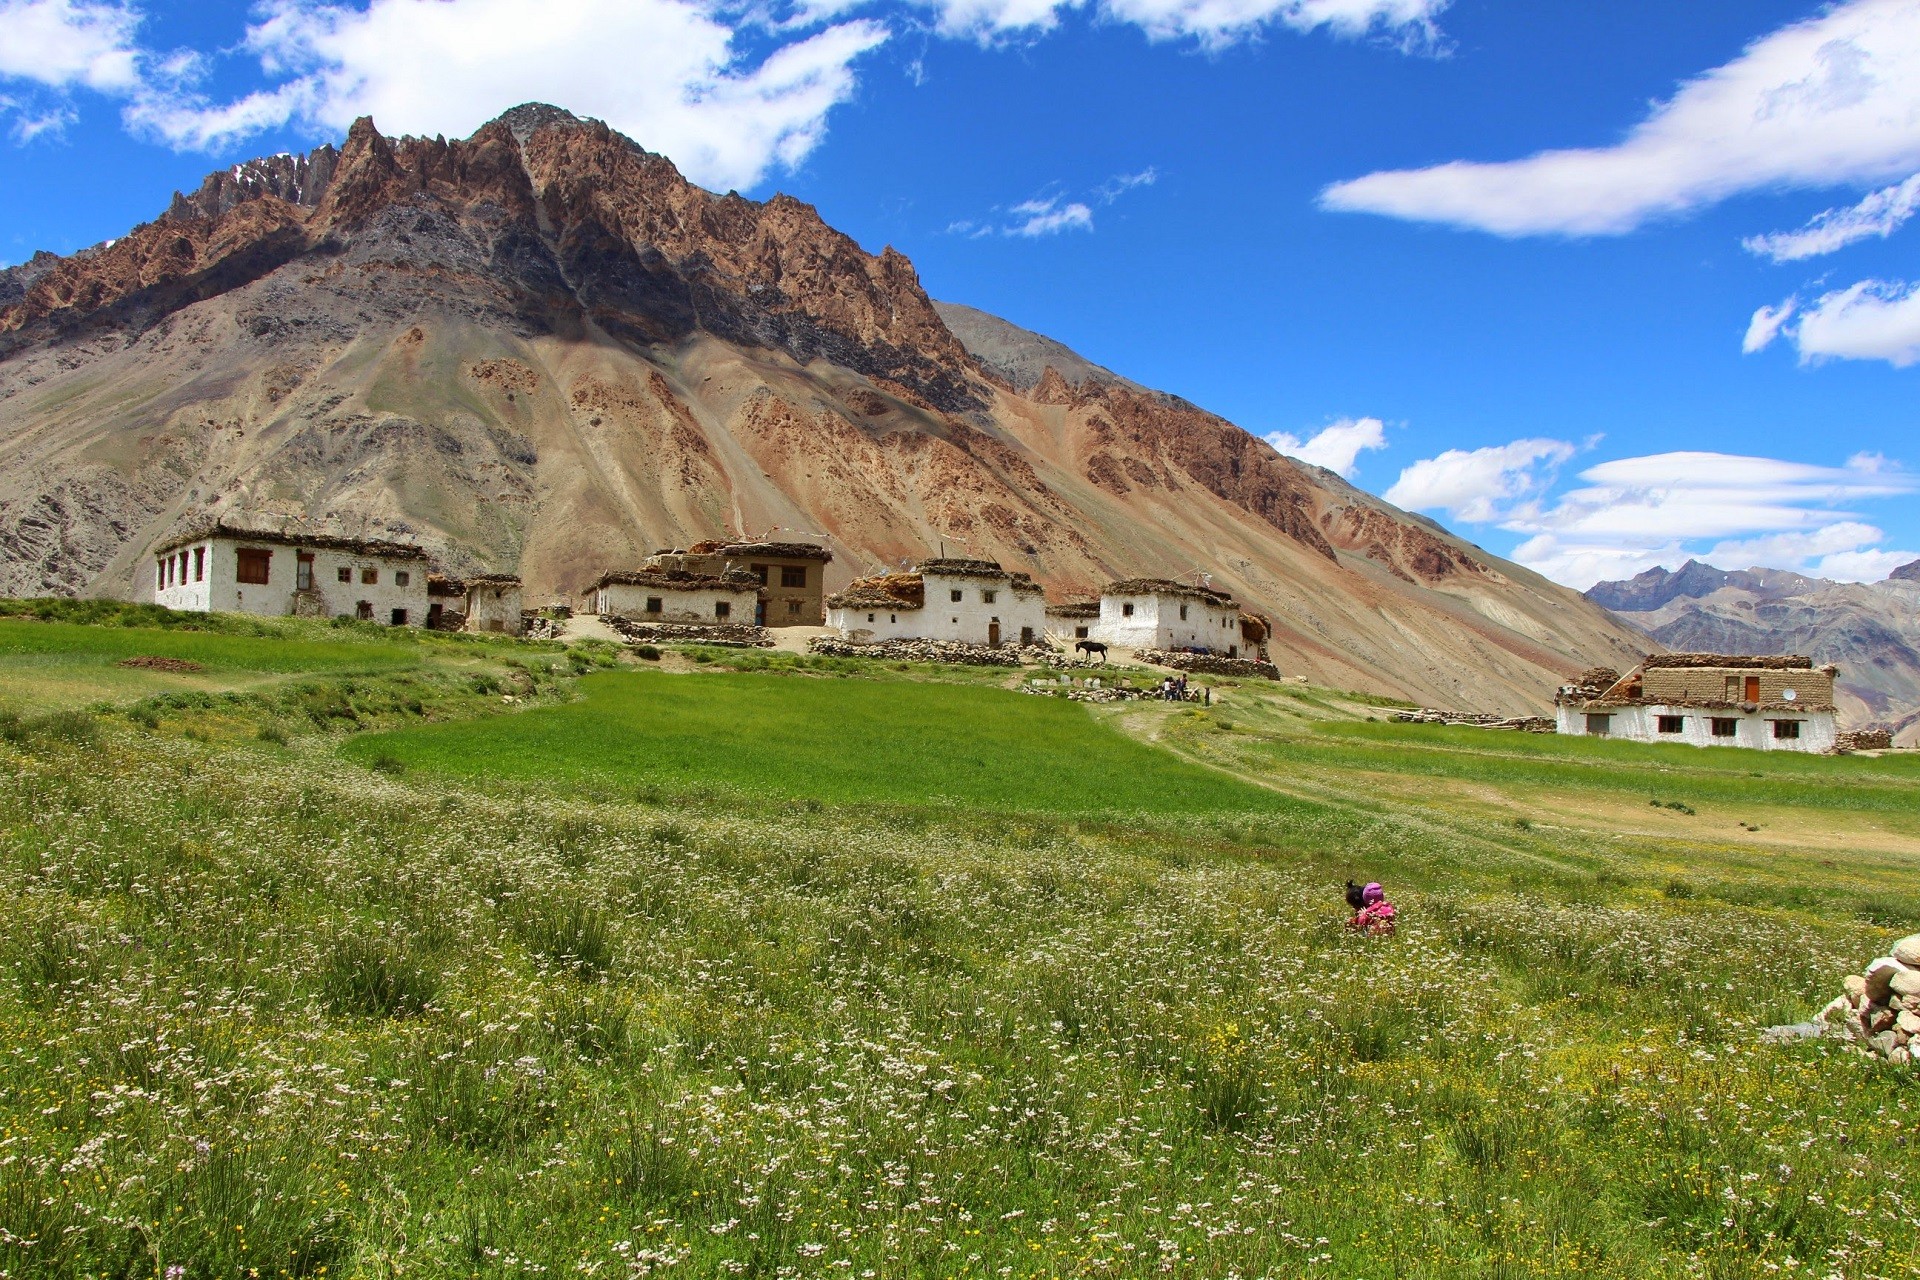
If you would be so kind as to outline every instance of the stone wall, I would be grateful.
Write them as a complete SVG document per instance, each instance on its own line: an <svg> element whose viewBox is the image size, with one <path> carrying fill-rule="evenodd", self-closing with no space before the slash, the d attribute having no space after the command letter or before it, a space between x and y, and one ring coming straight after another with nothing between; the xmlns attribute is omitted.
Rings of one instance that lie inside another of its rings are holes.
<svg viewBox="0 0 1920 1280"><path fill-rule="evenodd" d="M1250 659L1172 652L1151 648L1135 650L1135 658L1140 661L1191 673L1279 680L1282 676L1277 667L1270 662Z"/></svg>

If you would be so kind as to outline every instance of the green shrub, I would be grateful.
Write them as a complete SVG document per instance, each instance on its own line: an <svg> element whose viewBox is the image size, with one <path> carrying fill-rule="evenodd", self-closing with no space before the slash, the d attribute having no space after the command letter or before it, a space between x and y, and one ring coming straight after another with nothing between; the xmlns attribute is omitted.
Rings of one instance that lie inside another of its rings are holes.
<svg viewBox="0 0 1920 1280"><path fill-rule="evenodd" d="M662 655L659 648L651 644L642 644L634 647L633 651L636 656L645 661L658 661Z"/></svg>
<svg viewBox="0 0 1920 1280"><path fill-rule="evenodd" d="M285 746L289 744L291 740L290 736L285 728L276 722L269 721L261 724L258 728L256 734L257 740L276 745Z"/></svg>
<svg viewBox="0 0 1920 1280"><path fill-rule="evenodd" d="M529 949L559 968L587 977L603 973L614 964L615 952L609 921L598 908L575 900L561 902L542 900L525 906L519 911L518 932Z"/></svg>

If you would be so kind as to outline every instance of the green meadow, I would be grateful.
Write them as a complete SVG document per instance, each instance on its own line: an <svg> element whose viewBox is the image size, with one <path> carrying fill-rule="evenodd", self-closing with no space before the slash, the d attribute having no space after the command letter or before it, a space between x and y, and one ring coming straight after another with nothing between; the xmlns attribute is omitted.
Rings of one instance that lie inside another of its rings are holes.
<svg viewBox="0 0 1920 1280"><path fill-rule="evenodd" d="M712 786L736 795L807 799L837 805L934 805L1009 813L1146 813L1273 812L1298 803L1242 779L1187 762L1126 736L1067 700L1025 696L1002 689L904 680L801 679L765 674L686 676L643 671L594 675L582 681L577 700L499 721L445 723L364 736L345 747L346 755L365 764L378 760L445 775L551 785L655 786L674 792Z"/></svg>
<svg viewBox="0 0 1920 1280"><path fill-rule="evenodd" d="M1920 778L1910 757L1828 760L1598 744L1384 723L1381 701L1331 690L1221 680L1214 706L1084 705L1017 692L1019 673L718 652L633 651L31 603L0 607L0 1277L448 1276L1063 1277L1884 1277L1920 1275L1920 1075L1822 1040L1763 1044L1762 1028L1808 1017L1893 938L1920 929ZM1385 881L1404 922L1388 940L1348 934L1341 881ZM124 656L185 656L198 674L122 668Z"/></svg>

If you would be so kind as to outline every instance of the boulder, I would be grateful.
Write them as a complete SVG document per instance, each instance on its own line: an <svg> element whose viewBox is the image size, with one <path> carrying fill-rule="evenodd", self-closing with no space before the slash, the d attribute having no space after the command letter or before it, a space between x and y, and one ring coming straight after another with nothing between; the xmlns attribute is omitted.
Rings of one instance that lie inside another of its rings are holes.
<svg viewBox="0 0 1920 1280"><path fill-rule="evenodd" d="M1893 1032L1885 1031L1874 1035L1869 1043L1871 1048L1881 1057L1889 1057L1894 1050L1902 1047L1895 1044Z"/></svg>
<svg viewBox="0 0 1920 1280"><path fill-rule="evenodd" d="M1873 1003L1884 1003L1892 993L1892 983L1895 975L1906 971L1904 967L1890 958L1879 958L1870 964L1864 974L1865 994Z"/></svg>
<svg viewBox="0 0 1920 1280"><path fill-rule="evenodd" d="M1920 1033L1920 1015L1910 1011L1903 1011L1896 1016L1895 1025L1897 1029L1912 1034Z"/></svg>
<svg viewBox="0 0 1920 1280"><path fill-rule="evenodd" d="M1868 1023L1869 1028L1876 1036L1881 1033L1890 1032L1894 1025L1897 1017L1892 1011L1883 1009L1872 1014Z"/></svg>
<svg viewBox="0 0 1920 1280"><path fill-rule="evenodd" d="M1920 995L1920 971L1902 969L1893 973L1889 979L1890 994L1911 998Z"/></svg>
<svg viewBox="0 0 1920 1280"><path fill-rule="evenodd" d="M1848 974L1845 979L1843 985L1846 993L1857 1004L1865 994L1866 988L1866 980L1859 974Z"/></svg>
<svg viewBox="0 0 1920 1280"><path fill-rule="evenodd" d="M1890 952L1892 958L1909 967L1920 969L1920 934L1914 934L1901 939L1894 944Z"/></svg>
<svg viewBox="0 0 1920 1280"><path fill-rule="evenodd" d="M1896 1064L1905 1065L1910 1063L1912 1059L1910 1047L1897 1046L1887 1053L1888 1061Z"/></svg>

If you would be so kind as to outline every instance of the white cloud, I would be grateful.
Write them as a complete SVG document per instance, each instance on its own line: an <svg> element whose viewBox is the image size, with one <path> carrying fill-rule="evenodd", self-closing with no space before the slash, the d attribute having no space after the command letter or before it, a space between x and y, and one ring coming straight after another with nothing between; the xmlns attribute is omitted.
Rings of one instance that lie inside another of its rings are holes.
<svg viewBox="0 0 1920 1280"><path fill-rule="evenodd" d="M1093 226L1092 210L1082 202L1060 203L1057 197L1026 201L1012 208L1015 221L1003 228L1003 235L1031 238L1054 234L1069 230L1091 230Z"/></svg>
<svg viewBox="0 0 1920 1280"><path fill-rule="evenodd" d="M718 188L752 186L774 168L796 165L824 136L827 114L854 92L854 62L890 35L884 25L864 20L836 24L778 48L757 62L738 53L734 29L691 0L374 0L364 9L298 0L271 0L246 41L269 76L291 78L235 102L213 106L185 94L156 94L129 111L130 123L179 147L211 147L285 123L338 134L359 115L371 115L387 133L466 135L511 104L547 100L599 119L674 160L693 180Z"/></svg>
<svg viewBox="0 0 1920 1280"><path fill-rule="evenodd" d="M1264 438L1280 453L1334 472L1350 480L1357 472L1357 459L1360 452L1381 450L1387 447L1384 423L1377 417L1346 418L1336 421L1305 440L1290 433L1276 432Z"/></svg>
<svg viewBox="0 0 1920 1280"><path fill-rule="evenodd" d="M1776 307L1761 306L1753 315L1743 340L1742 349L1744 353L1751 354L1764 349L1772 343L1792 316L1797 306L1797 298L1790 297Z"/></svg>
<svg viewBox="0 0 1920 1280"><path fill-rule="evenodd" d="M1576 445L1563 441L1548 439L1522 439L1506 445L1470 450L1449 450L1433 458L1421 460L1404 469L1395 484L1383 495L1388 501L1409 510L1442 510L1452 518L1481 524L1505 517L1513 503L1541 491L1550 484L1556 469L1577 454Z"/></svg>
<svg viewBox="0 0 1920 1280"><path fill-rule="evenodd" d="M1614 460L1584 470L1579 485L1548 504L1527 504L1505 515L1502 528L1529 535L1512 557L1562 583L1583 589L1598 580L1627 576L1658 563L1672 569L1692 557L1727 568L1765 566L1851 577L1873 563L1884 534L1846 507L1869 501L1902 498L1920 491L1920 480L1875 455L1857 455L1842 468L1710 452L1680 452Z"/></svg>
<svg viewBox="0 0 1920 1280"><path fill-rule="evenodd" d="M1781 264L1831 253L1862 239L1888 237L1920 210L1920 173L1900 183L1872 193L1853 206L1823 211L1798 231L1750 237L1742 242L1748 251Z"/></svg>
<svg viewBox="0 0 1920 1280"><path fill-rule="evenodd" d="M1686 212L1746 191L1884 181L1920 170L1920 0L1842 0L1812 19L1785 27L1754 42L1739 57L1684 84L1616 145L1542 152L1525 159L1498 163L1456 161L1418 170L1382 171L1326 188L1320 197L1323 207L1480 229L1502 235L1626 233L1654 218Z"/></svg>
<svg viewBox="0 0 1920 1280"><path fill-rule="evenodd" d="M1896 569L1920 560L1920 552L1892 550L1888 551L1865 549L1823 556L1812 568L1812 575L1842 582L1876 582L1884 580Z"/></svg>
<svg viewBox="0 0 1920 1280"><path fill-rule="evenodd" d="M0 0L0 78L26 80L54 89L84 87L107 93L132 93L140 84L140 56L134 39L140 18L136 10L124 5L83 0Z"/></svg>
<svg viewBox="0 0 1920 1280"><path fill-rule="evenodd" d="M1437 37L1435 20L1450 0L1102 0L1101 13L1110 20L1139 25L1152 39L1197 38L1204 44L1219 46L1254 34L1267 25L1278 24L1303 33L1326 28L1343 37L1357 37L1379 32L1409 48L1431 44Z"/></svg>
<svg viewBox="0 0 1920 1280"><path fill-rule="evenodd" d="M1791 333L1803 360L1830 358L1887 361L1898 368L1920 363L1920 285L1870 280L1827 294L1805 308Z"/></svg>

